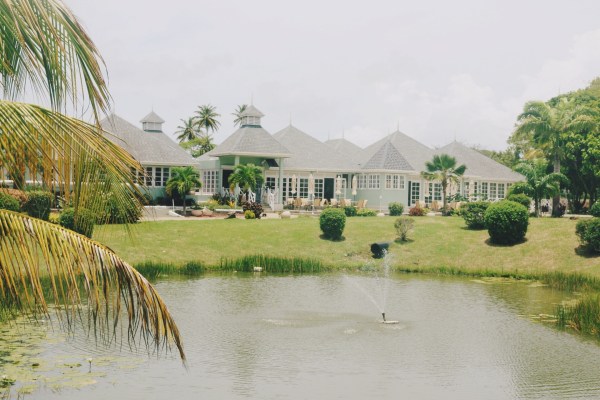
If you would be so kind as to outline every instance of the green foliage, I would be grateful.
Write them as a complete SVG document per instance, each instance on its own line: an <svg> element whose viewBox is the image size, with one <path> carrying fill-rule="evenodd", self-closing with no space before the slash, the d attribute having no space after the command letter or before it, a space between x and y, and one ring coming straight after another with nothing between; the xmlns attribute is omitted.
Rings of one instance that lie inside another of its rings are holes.
<svg viewBox="0 0 600 400"><path fill-rule="evenodd" d="M589 210L589 214L595 217L600 217L600 201L596 201Z"/></svg>
<svg viewBox="0 0 600 400"><path fill-rule="evenodd" d="M412 216L424 216L427 214L427 210L417 205L415 205L409 209L409 215Z"/></svg>
<svg viewBox="0 0 600 400"><path fill-rule="evenodd" d="M407 241L407 235L409 231L413 229L414 225L414 219L407 217L401 217L395 220L394 226L401 241Z"/></svg>
<svg viewBox="0 0 600 400"><path fill-rule="evenodd" d="M189 191L194 188L199 188L203 185L200 181L198 172L194 167L188 166L186 167L175 167L171 169L171 175L166 184L165 190L167 194L171 196L176 195L182 199L183 199L183 209L184 217L186 212L186 205L185 198Z"/></svg>
<svg viewBox="0 0 600 400"><path fill-rule="evenodd" d="M244 218L247 219L254 219L256 218L254 212L250 210L246 210L244 213Z"/></svg>
<svg viewBox="0 0 600 400"><path fill-rule="evenodd" d="M358 212L357 208L353 206L348 206L344 207L345 216L350 217L357 216L357 212Z"/></svg>
<svg viewBox="0 0 600 400"><path fill-rule="evenodd" d="M242 208L245 214L247 211L251 211L254 214L257 219L261 219L262 215L264 211L262 206L260 203L256 202L247 202L243 203Z"/></svg>
<svg viewBox="0 0 600 400"><path fill-rule="evenodd" d="M134 266L136 270L149 279L156 279L162 276L176 275L193 276L199 275L203 273L205 269L204 263L193 261L187 262L182 265L176 265L172 263L165 263L148 261Z"/></svg>
<svg viewBox="0 0 600 400"><path fill-rule="evenodd" d="M6 193L2 192L0 192L0 209L4 209L6 210L18 212L20 210L20 206L18 200Z"/></svg>
<svg viewBox="0 0 600 400"><path fill-rule="evenodd" d="M232 189L237 184L242 190L247 191L250 189L254 191L256 190L256 188L264 182L263 172L262 168L253 164L246 164L248 165L239 164L235 168L233 173L229 176L228 181Z"/></svg>
<svg viewBox="0 0 600 400"><path fill-rule="evenodd" d="M597 336L600 336L600 296L597 294L587 294L577 301L574 305L566 304L557 305L557 325L564 327L571 327L578 331Z"/></svg>
<svg viewBox="0 0 600 400"><path fill-rule="evenodd" d="M425 179L431 181L439 181L442 187L443 202L442 215L447 215L448 208L447 203L448 199L447 192L448 185L453 184L458 184L460 178L465 172L467 168L464 164L457 166L457 162L455 158L447 154L436 154L431 161L426 162L426 171L421 171L421 176Z"/></svg>
<svg viewBox="0 0 600 400"><path fill-rule="evenodd" d="M76 216L74 208L67 208L61 212L58 218L58 223L63 227L84 235L91 238L94 230L95 218L94 214L88 210L80 208Z"/></svg>
<svg viewBox="0 0 600 400"><path fill-rule="evenodd" d="M489 206L491 202L483 201L476 201L463 204L460 209L461 215L464 219L466 224L469 229L485 229L485 218L484 220L485 213Z"/></svg>
<svg viewBox="0 0 600 400"><path fill-rule="evenodd" d="M221 259L219 270L228 271L253 272L255 266L263 269L263 272L278 273L314 273L323 271L329 269L320 261L315 259L297 258L276 257L260 255L250 255L235 260L227 259Z"/></svg>
<svg viewBox="0 0 600 400"><path fill-rule="evenodd" d="M358 210L356 214L359 217L373 217L377 216L377 211L370 209L365 208Z"/></svg>
<svg viewBox="0 0 600 400"><path fill-rule="evenodd" d="M50 212L54 197L52 193L45 191L35 190L33 191L27 192L27 200L24 206L24 210L28 213L29 216L47 221L49 217Z"/></svg>
<svg viewBox="0 0 600 400"><path fill-rule="evenodd" d="M507 200L516 202L523 205L524 206L529 210L529 208L531 204L531 198L526 195L523 193L513 193L515 194L510 194L507 198Z"/></svg>
<svg viewBox="0 0 600 400"><path fill-rule="evenodd" d="M600 218L592 218L590 219L584 219L577 222L576 227L576 233L582 245L586 247L590 250L594 252L600 253Z"/></svg>
<svg viewBox="0 0 600 400"><path fill-rule="evenodd" d="M523 205L511 201L505 200L496 203L492 203L487 209L484 216L485 225L487 228L492 242L498 244L515 244L523 241L527 231L529 214L527 209Z"/></svg>
<svg viewBox="0 0 600 400"><path fill-rule="evenodd" d="M404 210L404 205L398 202L392 202L388 204L389 214L391 216L401 216Z"/></svg>
<svg viewBox="0 0 600 400"><path fill-rule="evenodd" d="M510 190L510 194L524 194L534 199L535 215L539 216L540 203L542 199L553 196L558 194L560 190L560 183L568 183L568 179L561 173L547 173L548 164L545 159L538 158L518 164L514 169L526 177L526 182L518 182L513 185Z"/></svg>
<svg viewBox="0 0 600 400"><path fill-rule="evenodd" d="M337 240L341 239L343 231L345 227L346 220L346 216L343 210L335 208L328 208L323 210L319 218L320 228L323 233L324 237L328 239Z"/></svg>
<svg viewBox="0 0 600 400"><path fill-rule="evenodd" d="M103 210L98 213L95 217L95 222L100 225L107 224L126 224L138 222L142 215L143 209L141 205L134 202L128 202L124 205L118 201L114 194L104 194L103 199L104 205Z"/></svg>

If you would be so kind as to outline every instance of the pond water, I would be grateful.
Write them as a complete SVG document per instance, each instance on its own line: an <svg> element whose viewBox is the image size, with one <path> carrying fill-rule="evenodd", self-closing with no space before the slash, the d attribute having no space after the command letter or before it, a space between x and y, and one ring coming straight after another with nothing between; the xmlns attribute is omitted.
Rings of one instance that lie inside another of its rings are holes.
<svg viewBox="0 0 600 400"><path fill-rule="evenodd" d="M0 374L16 374L15 368L28 370L29 375L13 386L10 396L16 396L20 386L29 392L24 399L183 399L194 398L251 399L363 399L367 398L464 399L577 399L600 398L600 346L597 341L557 329L549 322L540 322L540 315L553 314L556 304L569 298L566 294L533 284L396 275L389 278L386 317L400 322L393 325L382 324L379 311L356 286L372 292L375 279L367 275L274 276L233 274L226 276L208 276L196 279L159 281L155 284L174 314L183 335L189 366L186 370L174 355L155 357L126 348L106 350L80 334L66 339L60 333L46 328L21 325L3 331L0 346Z"/></svg>

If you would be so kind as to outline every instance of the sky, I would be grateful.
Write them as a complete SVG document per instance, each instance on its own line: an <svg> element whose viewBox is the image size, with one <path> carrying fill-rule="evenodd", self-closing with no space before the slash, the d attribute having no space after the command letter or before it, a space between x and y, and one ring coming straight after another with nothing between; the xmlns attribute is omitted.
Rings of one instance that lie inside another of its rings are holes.
<svg viewBox="0 0 600 400"><path fill-rule="evenodd" d="M320 140L346 138L363 148L397 129L430 147L440 147L454 140L479 148L502 150L526 101L547 100L557 95L587 86L600 72L600 3L596 0L488 0L362 1L314 0L292 1L256 0L187 1L179 0L65 0L96 44L105 60L114 113L137 125L152 109L166 121L162 130L171 135L201 105L212 104L220 114L221 127L213 136L218 144L234 132L232 113L238 105L252 103L265 114L261 126L273 134L290 124Z"/></svg>

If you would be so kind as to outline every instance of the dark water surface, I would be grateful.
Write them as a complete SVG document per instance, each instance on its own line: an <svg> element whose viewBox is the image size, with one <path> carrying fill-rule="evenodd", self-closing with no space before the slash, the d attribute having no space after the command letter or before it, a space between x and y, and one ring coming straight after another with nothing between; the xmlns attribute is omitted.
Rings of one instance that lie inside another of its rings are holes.
<svg viewBox="0 0 600 400"><path fill-rule="evenodd" d="M94 346L94 341L79 336L66 340L57 332L22 327L19 340L30 340L24 348L10 347L12 333L5 331L0 346L0 375L14 372L22 358L21 369L33 359L40 363L29 376L27 399L414 399L581 399L600 398L600 344L596 341L555 329L551 323L540 322L539 314L553 314L557 303L569 298L567 294L530 284L431 278L420 276L397 275L389 279L386 311L388 319L399 320L397 325L383 325L377 308L356 286L377 297L377 281L368 275L347 277L340 275L296 276L232 275L157 282L156 286L175 316L183 336L190 367L186 370L174 355L149 358L128 348L108 350ZM17 395L19 381L10 394ZM91 374L88 362L92 357Z"/></svg>

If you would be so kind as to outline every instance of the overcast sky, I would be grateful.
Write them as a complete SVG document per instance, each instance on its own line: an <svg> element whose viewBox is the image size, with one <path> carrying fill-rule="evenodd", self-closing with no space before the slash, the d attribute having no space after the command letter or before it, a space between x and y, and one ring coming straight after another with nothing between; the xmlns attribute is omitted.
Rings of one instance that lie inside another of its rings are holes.
<svg viewBox="0 0 600 400"><path fill-rule="evenodd" d="M296 127L321 140L344 137L363 147L399 128L404 133L432 147L440 147L453 140L490 149L502 150L525 101L546 99L585 86L600 73L600 1L509 0L397 1L298 1L66 0L99 48L106 62L115 112L135 124L152 109L165 120L165 132L174 133L182 118L190 117L199 104L212 104L221 115L221 129L213 136L218 144L234 131L231 114L237 105L251 102L264 113L263 127L273 134L291 123Z"/></svg>

